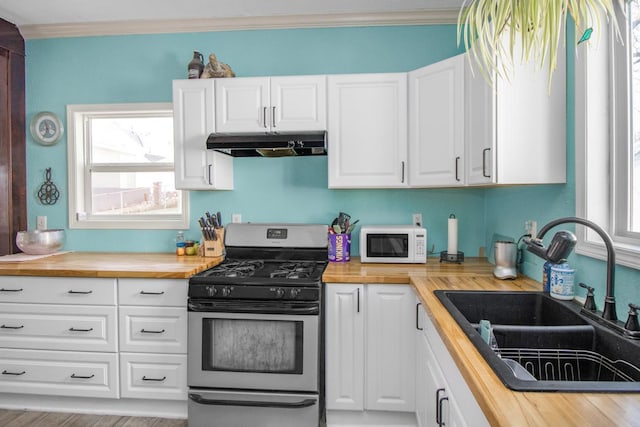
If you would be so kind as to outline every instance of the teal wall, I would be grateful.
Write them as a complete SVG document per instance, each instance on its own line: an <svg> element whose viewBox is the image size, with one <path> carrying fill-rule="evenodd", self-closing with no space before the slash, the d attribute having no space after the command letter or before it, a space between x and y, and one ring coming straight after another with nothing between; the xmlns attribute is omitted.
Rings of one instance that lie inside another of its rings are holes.
<svg viewBox="0 0 640 427"><path fill-rule="evenodd" d="M140 102L171 102L171 80L184 78L193 49L206 55L214 51L221 60L230 64L239 76L389 72L405 72L453 56L461 51L456 45L455 25L415 26L221 32L185 34L123 36L27 40L27 120L42 109L54 111L64 118L66 104ZM191 225L186 237L198 238L197 219L205 210L222 210L225 221L229 221L232 213L242 213L244 221L263 222L280 221L328 223L340 211L348 212L364 224L383 223L397 224L410 223L412 212L421 212L428 231L429 247L438 251L446 249L447 216L454 212L459 219L460 249L470 256L477 255L480 246L490 247L494 234L518 237L523 233L525 219L536 219L540 227L551 219L575 215L573 73L573 57L568 56L567 130L567 184L485 189L327 190L327 157L270 159L235 159L235 190L216 192L192 191L190 195ZM35 216L48 215L50 228L68 228L66 140L53 147L40 147L28 138L27 150L28 202L29 228L35 228ZM118 230L104 231L67 229L67 249L82 251L171 251L175 230ZM624 319L627 302L640 302L640 272L618 266L617 277L618 316ZM600 305L604 294L605 263L573 254L569 261L577 268L577 278L595 287ZM53 180L61 190L61 198L54 207L37 204L36 193L43 180L45 167L53 167ZM537 279L541 277L541 260L525 252L525 273ZM359 252L355 241L354 254Z"/></svg>
<svg viewBox="0 0 640 427"><path fill-rule="evenodd" d="M195 49L205 54L215 52L219 59L230 64L239 76L251 76L380 72L404 72L453 56L461 51L456 45L455 25L415 26L220 32L185 34L96 37L27 40L27 120L41 110L52 110L64 118L67 104L142 102L171 102L171 80L185 78L187 65ZM423 212L423 221L429 232L429 242L437 251L446 249L447 216L454 212L460 219L460 249L473 256L484 243L484 189L436 190L327 190L327 157L290 159L235 159L235 191L191 191L190 196L191 227L185 236L196 239L199 235L196 219L206 211L222 210L224 222L230 221L231 213L241 213L244 221L261 222L279 221L328 223L341 211L348 212L363 224L386 223L395 224L410 223L412 212ZM49 228L68 228L66 140L52 147L39 146L29 139L27 144L28 208L29 228L35 228L36 215L47 215ZM82 251L171 251L175 230L67 230L66 249ZM45 167L52 167L54 181L61 191L61 198L55 206L41 206L34 195L43 181ZM354 253L359 253L358 245L355 241Z"/></svg>

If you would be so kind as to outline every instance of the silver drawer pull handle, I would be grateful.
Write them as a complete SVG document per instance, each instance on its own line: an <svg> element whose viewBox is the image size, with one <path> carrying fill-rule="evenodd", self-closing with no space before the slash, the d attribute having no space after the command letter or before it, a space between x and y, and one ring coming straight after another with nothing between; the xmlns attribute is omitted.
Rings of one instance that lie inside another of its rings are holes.
<svg viewBox="0 0 640 427"><path fill-rule="evenodd" d="M90 379L96 376L93 373L89 376L79 376L74 373L69 377L77 379Z"/></svg>
<svg viewBox="0 0 640 427"><path fill-rule="evenodd" d="M69 331L80 332L89 332L93 330L93 328L84 329L71 327L70 326Z"/></svg>
<svg viewBox="0 0 640 427"><path fill-rule="evenodd" d="M166 376L164 376L161 378L149 378L145 376L143 376L142 379L144 381L153 381L160 382L165 380L166 378Z"/></svg>
<svg viewBox="0 0 640 427"><path fill-rule="evenodd" d="M90 294L94 291L91 290L87 291L79 291L69 290L68 293L71 294Z"/></svg>
<svg viewBox="0 0 640 427"><path fill-rule="evenodd" d="M23 291L23 288L15 289L0 288L0 292L19 292Z"/></svg>
<svg viewBox="0 0 640 427"><path fill-rule="evenodd" d="M149 292L142 290L144 291L140 291L140 294L145 295L162 295L166 292L163 291L159 292Z"/></svg>
<svg viewBox="0 0 640 427"><path fill-rule="evenodd" d="M3 325L0 326L0 328L7 329L20 329L24 328L24 325L16 326L12 326L3 324Z"/></svg>
<svg viewBox="0 0 640 427"><path fill-rule="evenodd" d="M16 372L12 372L5 370L3 370L2 373L4 375L11 375L18 376L23 375L27 372L26 371Z"/></svg>
<svg viewBox="0 0 640 427"><path fill-rule="evenodd" d="M160 334L165 332L165 329L163 329L159 331L149 330L141 329L140 333L147 333Z"/></svg>

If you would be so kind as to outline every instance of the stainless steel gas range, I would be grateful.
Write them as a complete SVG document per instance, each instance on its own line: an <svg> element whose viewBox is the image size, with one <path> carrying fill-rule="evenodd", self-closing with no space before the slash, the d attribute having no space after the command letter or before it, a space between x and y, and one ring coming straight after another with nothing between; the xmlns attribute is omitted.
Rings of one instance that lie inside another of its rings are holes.
<svg viewBox="0 0 640 427"><path fill-rule="evenodd" d="M325 225L281 224L242 224L228 224L225 233L226 256L223 263L192 277L189 282L188 345L189 426L194 427L307 427L325 426L324 392L322 274L327 264L327 230Z"/></svg>

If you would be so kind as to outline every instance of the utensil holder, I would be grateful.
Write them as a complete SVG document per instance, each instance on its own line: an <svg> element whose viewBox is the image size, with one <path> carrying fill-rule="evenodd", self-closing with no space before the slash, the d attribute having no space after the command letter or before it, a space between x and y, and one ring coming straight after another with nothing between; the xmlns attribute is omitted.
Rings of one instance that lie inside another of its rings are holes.
<svg viewBox="0 0 640 427"><path fill-rule="evenodd" d="M203 239L201 247L202 247L202 256L207 257L219 257L224 255L224 230L225 229L221 228L216 230L217 236L217 240L207 240Z"/></svg>
<svg viewBox="0 0 640 427"><path fill-rule="evenodd" d="M350 262L350 256L351 234L329 234L329 248L328 257L329 261L334 262Z"/></svg>

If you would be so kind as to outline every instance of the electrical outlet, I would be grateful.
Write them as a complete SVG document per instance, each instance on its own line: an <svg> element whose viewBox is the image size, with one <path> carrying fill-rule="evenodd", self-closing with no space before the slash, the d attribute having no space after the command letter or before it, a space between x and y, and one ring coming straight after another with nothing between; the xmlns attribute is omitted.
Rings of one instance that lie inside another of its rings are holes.
<svg viewBox="0 0 640 427"><path fill-rule="evenodd" d="M237 213L233 214L232 215L232 223L241 223L242 221L242 215Z"/></svg>
<svg viewBox="0 0 640 427"><path fill-rule="evenodd" d="M422 214L420 213L413 213L412 217L413 219L413 225L416 226L422 227Z"/></svg>
<svg viewBox="0 0 640 427"><path fill-rule="evenodd" d="M537 221L533 220L529 220L525 221L525 233L531 235L531 237L536 237L537 233Z"/></svg>
<svg viewBox="0 0 640 427"><path fill-rule="evenodd" d="M47 216L37 216L36 221L36 229L39 230L46 230L47 228Z"/></svg>

